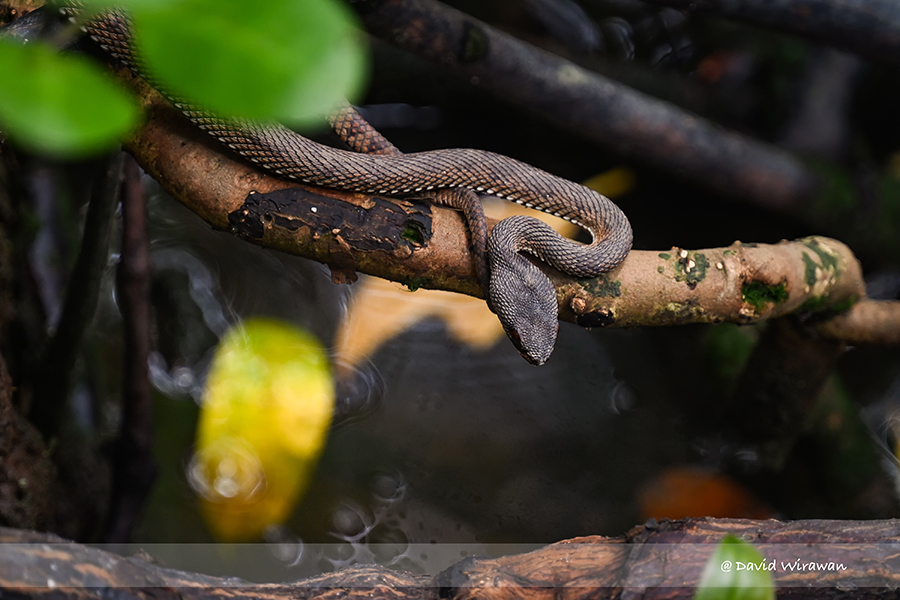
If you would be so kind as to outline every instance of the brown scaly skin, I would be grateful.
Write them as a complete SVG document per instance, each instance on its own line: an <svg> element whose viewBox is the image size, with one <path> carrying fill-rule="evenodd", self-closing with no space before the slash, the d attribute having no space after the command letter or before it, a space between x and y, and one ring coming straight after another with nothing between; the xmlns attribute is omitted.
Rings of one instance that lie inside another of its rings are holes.
<svg viewBox="0 0 900 600"><path fill-rule="evenodd" d="M489 287L488 264L486 254L488 232L483 207L479 198L472 190L464 188L432 190L425 195L435 203L460 210L464 215L470 235L470 239L476 273L487 298ZM329 115L329 123L337 135L354 151L361 153L399 156L403 153L383 136L350 104L346 104Z"/></svg>
<svg viewBox="0 0 900 600"><path fill-rule="evenodd" d="M588 188L495 153L470 149L449 149L402 154L381 136L366 138L372 127L348 128L348 144L373 153L350 152L315 143L278 124L224 120L176 98L169 98L193 123L246 158L280 176L315 185L371 194L432 196L435 201L463 210L471 227L481 282L488 281L486 261L481 258L487 233L477 193L489 194L570 220L593 234L592 244L583 245L564 238L538 220L526 217L503 220L502 235L492 234L487 253L490 266L489 301L517 349L532 364L543 364L552 352L558 327L555 289L545 275L517 252L526 251L563 272L579 277L594 277L619 265L631 249L632 231L626 216L606 197ZM86 25L85 30L109 55L138 73L142 72L132 52L127 18L112 11Z"/></svg>

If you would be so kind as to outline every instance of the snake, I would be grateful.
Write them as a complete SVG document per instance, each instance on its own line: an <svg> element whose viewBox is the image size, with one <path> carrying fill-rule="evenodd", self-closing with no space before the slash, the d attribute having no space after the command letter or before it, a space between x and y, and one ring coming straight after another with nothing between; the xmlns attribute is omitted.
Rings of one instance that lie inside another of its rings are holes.
<svg viewBox="0 0 900 600"><path fill-rule="evenodd" d="M399 197L422 196L464 212L472 240L477 272L489 304L519 353L532 364L544 365L554 349L559 328L557 290L545 273L523 254L528 254L558 270L578 278L593 278L618 266L631 250L632 230L627 217L610 199L594 190L506 156L481 149L459 148L403 153L390 144L354 110L344 106L330 122L351 149L336 148L313 141L280 124L221 118L169 93L147 76L134 52L128 17L113 9L80 25L85 33L108 54L159 90L195 125L248 160L276 176L311 185L368 194ZM488 235L478 195L491 195L568 220L591 234L592 241L586 245L564 237L540 220L520 214L497 222ZM70 17L79 8L69 8Z"/></svg>

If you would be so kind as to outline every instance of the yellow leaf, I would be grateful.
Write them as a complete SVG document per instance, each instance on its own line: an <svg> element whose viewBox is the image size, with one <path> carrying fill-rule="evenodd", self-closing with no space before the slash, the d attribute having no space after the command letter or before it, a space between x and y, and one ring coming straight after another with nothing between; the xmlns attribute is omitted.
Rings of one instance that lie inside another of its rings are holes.
<svg viewBox="0 0 900 600"><path fill-rule="evenodd" d="M609 197L616 197L628 192L634 187L636 180L634 172L631 170L623 167L619 167L604 172L594 176L583 182L583 185Z"/></svg>
<svg viewBox="0 0 900 600"><path fill-rule="evenodd" d="M213 534L221 541L245 541L259 538L267 526L283 524L305 490L325 442L334 409L334 392L329 363L324 348L314 336L294 326L274 320L255 318L235 327L223 337L215 354L206 384L196 438L196 451L190 467L191 483L200 494L202 513Z"/></svg>

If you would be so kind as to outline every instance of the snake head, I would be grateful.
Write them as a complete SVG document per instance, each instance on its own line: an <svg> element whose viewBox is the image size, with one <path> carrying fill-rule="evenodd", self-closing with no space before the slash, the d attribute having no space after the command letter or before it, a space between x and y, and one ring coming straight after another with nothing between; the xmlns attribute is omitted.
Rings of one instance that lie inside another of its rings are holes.
<svg viewBox="0 0 900 600"><path fill-rule="evenodd" d="M492 310L496 313L508 336L522 356L532 364L541 365L546 362L554 348L558 330L558 308L555 288L543 272L522 255L512 252L506 257L491 256L491 274L489 295Z"/></svg>

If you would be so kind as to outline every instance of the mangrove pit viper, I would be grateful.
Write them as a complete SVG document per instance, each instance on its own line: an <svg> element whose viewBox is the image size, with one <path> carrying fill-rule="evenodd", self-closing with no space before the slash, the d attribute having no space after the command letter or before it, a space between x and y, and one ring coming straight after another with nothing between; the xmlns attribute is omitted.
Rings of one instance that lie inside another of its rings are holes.
<svg viewBox="0 0 900 600"><path fill-rule="evenodd" d="M632 232L627 218L608 198L588 188L550 174L505 156L476 149L449 149L403 154L386 141L353 110L345 107L331 120L335 129L355 152L318 144L278 124L223 120L177 99L169 98L195 124L240 154L277 175L313 185L363 193L397 196L428 195L436 202L463 210L470 226L479 277L488 287L487 300L521 355L534 364L543 364L552 352L558 331L558 307L555 287L535 265L519 253L525 251L561 271L577 277L594 277L615 267L625 258L631 248ZM587 245L568 240L541 221L527 216L512 216L496 224L485 242L486 228L477 194L489 194L566 219L589 231L594 240ZM127 19L117 12L107 13L82 27L88 35L115 59L141 75L133 55Z"/></svg>

